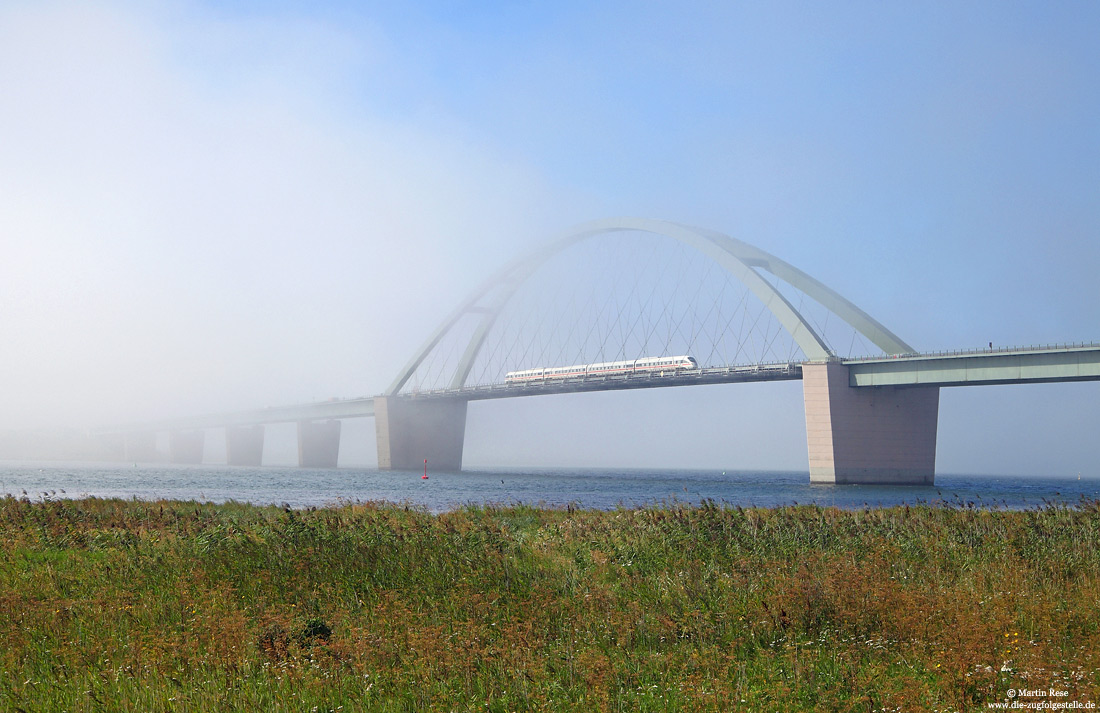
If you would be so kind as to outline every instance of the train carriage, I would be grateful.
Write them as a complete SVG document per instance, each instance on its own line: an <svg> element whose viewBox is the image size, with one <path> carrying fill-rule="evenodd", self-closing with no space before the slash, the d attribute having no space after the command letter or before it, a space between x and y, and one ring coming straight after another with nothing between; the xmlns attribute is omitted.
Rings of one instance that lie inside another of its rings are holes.
<svg viewBox="0 0 1100 713"><path fill-rule="evenodd" d="M594 363L594 364L536 368L508 372L505 377L505 383L516 383L539 380L563 379L590 376L607 376L624 374L677 372L699 368L695 359L688 355L665 357L645 357L634 360Z"/></svg>

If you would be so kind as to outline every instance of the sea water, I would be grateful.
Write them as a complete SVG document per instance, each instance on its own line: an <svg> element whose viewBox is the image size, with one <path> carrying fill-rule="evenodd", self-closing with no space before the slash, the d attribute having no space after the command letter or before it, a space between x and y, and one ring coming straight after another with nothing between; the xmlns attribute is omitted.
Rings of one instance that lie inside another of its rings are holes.
<svg viewBox="0 0 1100 713"><path fill-rule="evenodd" d="M280 505L301 508L360 501L388 501L440 512L468 505L507 504L608 509L703 503L706 499L720 505L770 507L795 504L812 504L845 508L884 507L902 504L941 503L964 506L1022 509L1100 499L1100 479L1090 474L1080 479L1044 476L938 474L934 486L810 485L807 472L777 472L726 470L638 469L472 468L459 473L430 473L426 480L421 472L381 471L371 468L307 469L292 467L233 467L221 465L118 464L0 461L0 494L39 499L84 497L188 500L219 503L228 501Z"/></svg>

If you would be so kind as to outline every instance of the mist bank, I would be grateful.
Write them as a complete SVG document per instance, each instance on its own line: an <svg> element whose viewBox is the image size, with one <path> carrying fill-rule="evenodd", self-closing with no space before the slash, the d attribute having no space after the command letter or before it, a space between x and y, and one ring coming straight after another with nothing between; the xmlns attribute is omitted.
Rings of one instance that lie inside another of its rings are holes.
<svg viewBox="0 0 1100 713"><path fill-rule="evenodd" d="M0 460L51 461L106 461L111 460L110 444L102 438L90 434L86 429L60 428L27 429L29 430L0 430Z"/></svg>

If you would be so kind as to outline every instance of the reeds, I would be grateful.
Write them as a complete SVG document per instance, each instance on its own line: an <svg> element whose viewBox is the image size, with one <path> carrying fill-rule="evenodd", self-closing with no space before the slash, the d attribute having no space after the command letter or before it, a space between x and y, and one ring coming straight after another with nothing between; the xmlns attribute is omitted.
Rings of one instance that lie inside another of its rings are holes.
<svg viewBox="0 0 1100 713"><path fill-rule="evenodd" d="M361 502L304 511L267 507L89 499L35 501L0 499L0 710L46 711L664 710L972 710L1006 698L1008 689L1058 689L1081 703L1100 700L1100 512L1097 502L1017 512L978 509L960 504L849 511L816 507L760 509L681 505L617 511L477 507L436 515L403 506Z"/></svg>

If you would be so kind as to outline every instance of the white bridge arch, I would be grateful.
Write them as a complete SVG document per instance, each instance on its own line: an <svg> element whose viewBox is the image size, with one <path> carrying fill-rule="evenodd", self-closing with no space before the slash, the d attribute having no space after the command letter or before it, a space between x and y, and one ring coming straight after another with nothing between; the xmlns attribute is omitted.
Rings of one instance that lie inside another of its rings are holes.
<svg viewBox="0 0 1100 713"><path fill-rule="evenodd" d="M721 233L663 220L624 217L598 220L576 226L507 264L478 287L434 331L385 391L388 396L398 394L420 365L463 316L476 315L480 320L463 352L449 385L451 389L463 388L486 337L509 300L531 275L553 256L582 240L601 234L626 231L637 231L665 236L695 249L712 260L745 285L777 319L810 361L823 361L835 356L823 339L804 316L770 283L756 271L763 270L799 289L845 322L888 355L909 354L915 350L861 309L822 283L786 262L756 247ZM481 302L489 293L494 293L488 303Z"/></svg>

